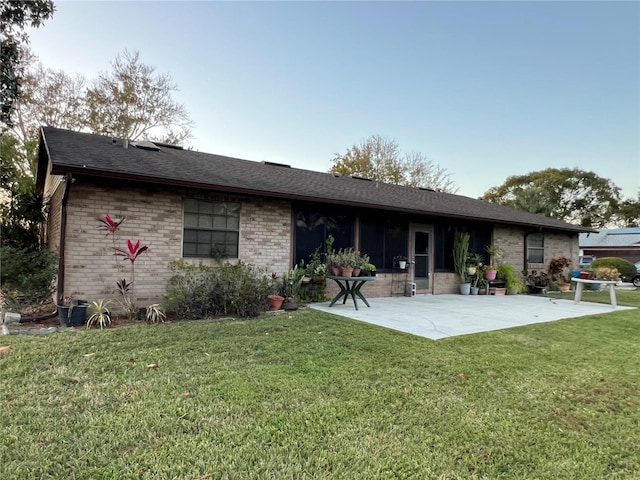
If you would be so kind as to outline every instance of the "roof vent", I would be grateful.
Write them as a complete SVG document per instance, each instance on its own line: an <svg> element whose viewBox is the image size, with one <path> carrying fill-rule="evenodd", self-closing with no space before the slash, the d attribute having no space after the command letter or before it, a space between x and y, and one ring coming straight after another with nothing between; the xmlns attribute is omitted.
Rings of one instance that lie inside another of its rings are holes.
<svg viewBox="0 0 640 480"><path fill-rule="evenodd" d="M137 148L147 150L156 151L160 151L160 148L152 142L144 140L143 141L131 142L131 145Z"/></svg>
<svg viewBox="0 0 640 480"><path fill-rule="evenodd" d="M419 189L425 191L436 192L436 190L432 188L424 187L419 187Z"/></svg>
<svg viewBox="0 0 640 480"><path fill-rule="evenodd" d="M372 179L365 177L355 175L351 175L351 178L358 180L369 181L369 182L373 180Z"/></svg>
<svg viewBox="0 0 640 480"><path fill-rule="evenodd" d="M158 147L162 147L180 150L184 150L184 147L179 145L171 144L160 142L155 142L151 142Z"/></svg>
<svg viewBox="0 0 640 480"><path fill-rule="evenodd" d="M341 175L341 174L337 172L330 172L333 176L337 178L342 176Z"/></svg>
<svg viewBox="0 0 640 480"><path fill-rule="evenodd" d="M265 161L260 162L268 166L272 166L286 168L291 168L291 166L289 165L275 162Z"/></svg>

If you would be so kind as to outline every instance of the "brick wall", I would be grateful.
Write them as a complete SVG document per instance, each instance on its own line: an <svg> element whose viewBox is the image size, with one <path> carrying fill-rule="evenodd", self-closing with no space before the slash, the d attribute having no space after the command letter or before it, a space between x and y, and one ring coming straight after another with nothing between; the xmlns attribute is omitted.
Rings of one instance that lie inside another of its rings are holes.
<svg viewBox="0 0 640 480"><path fill-rule="evenodd" d="M171 272L168 267L171 262L182 258L182 227L183 213L182 200L185 195L194 196L194 191L147 186L137 187L100 186L79 180L72 186L68 204L66 248L65 296L93 300L101 298L118 298L114 291L116 281L121 278L131 279L131 263L113 257L112 236L105 236L105 232L97 229L97 219L107 213L117 218L126 217L118 232L118 247L125 247L127 238L150 246L149 251L135 261L135 295L140 305L161 301ZM284 201L271 202L211 193L198 193L197 198L223 199L241 202L239 255L242 260L281 274L290 267L291 212L289 203ZM54 234L57 216L52 205L51 226L51 242L53 247L60 233ZM189 261L213 264L212 260L189 259Z"/></svg>
<svg viewBox="0 0 640 480"><path fill-rule="evenodd" d="M291 248L292 226L292 216L290 203L285 201L256 199L247 200L242 203L240 222L240 245L239 255L241 259L267 269L270 272L275 272L280 276L290 268L292 253Z"/></svg>
<svg viewBox="0 0 640 480"><path fill-rule="evenodd" d="M550 233L548 232L544 233L544 263L525 263L525 236L526 230L515 227L496 227L494 231L494 244L500 248L502 253L502 260L511 264L519 271L530 270L547 271L550 260L554 258L565 257L569 258L572 262L572 269L578 265L579 248L578 243L578 234Z"/></svg>

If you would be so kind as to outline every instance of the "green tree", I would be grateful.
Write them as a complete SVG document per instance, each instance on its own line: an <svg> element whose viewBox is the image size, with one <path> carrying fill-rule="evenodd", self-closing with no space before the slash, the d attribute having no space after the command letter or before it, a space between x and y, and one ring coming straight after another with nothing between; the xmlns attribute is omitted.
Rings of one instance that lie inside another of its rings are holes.
<svg viewBox="0 0 640 480"><path fill-rule="evenodd" d="M621 202L615 216L616 224L621 227L640 227L640 192L637 200L627 199Z"/></svg>
<svg viewBox="0 0 640 480"><path fill-rule="evenodd" d="M329 171L337 174L359 176L387 183L417 187L430 188L447 192L455 192L455 187L446 170L427 160L423 154L416 152L402 155L398 143L394 140L388 139L379 135L374 135L347 149L344 154L336 154L332 160L332 165Z"/></svg>
<svg viewBox="0 0 640 480"><path fill-rule="evenodd" d="M40 245L40 227L43 219L41 194L37 191L35 183L35 165L32 141L28 147L31 161L25 157L24 147L15 136L5 133L0 139L0 179L1 183L0 196L0 235L2 239L2 244L23 248L37 250Z"/></svg>
<svg viewBox="0 0 640 480"><path fill-rule="evenodd" d="M482 196L485 200L546 215L579 225L600 228L605 227L617 212L620 199L620 189L609 180L598 176L593 172L576 169L562 169L550 168L544 170L517 176L508 177L502 185L490 189Z"/></svg>
<svg viewBox="0 0 640 480"><path fill-rule="evenodd" d="M22 75L20 64L22 52L28 43L28 36L24 31L25 27L39 27L44 21L53 15L55 8L52 0L6 0L0 3L0 23L2 27L0 35L0 121L8 126L12 125L12 115L14 108L14 102L19 98L21 90L21 79Z"/></svg>
<svg viewBox="0 0 640 480"><path fill-rule="evenodd" d="M88 112L88 125L91 131L99 134L112 135L133 140L144 138L177 143L181 143L191 136L191 129L193 125L184 106L173 100L172 94L177 91L177 87L168 74L157 74L154 67L141 63L138 52L131 53L126 51L116 56L111 71L100 73L98 77L87 91L86 96Z"/></svg>

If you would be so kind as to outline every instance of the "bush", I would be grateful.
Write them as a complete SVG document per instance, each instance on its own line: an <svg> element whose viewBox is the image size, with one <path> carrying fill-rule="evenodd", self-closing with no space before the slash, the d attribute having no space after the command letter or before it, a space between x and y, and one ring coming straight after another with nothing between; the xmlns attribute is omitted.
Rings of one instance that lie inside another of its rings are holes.
<svg viewBox="0 0 640 480"><path fill-rule="evenodd" d="M1 267L0 280L2 291L6 301L10 303L15 302L15 308L25 305L38 304L50 300L54 289L53 281L57 272L57 256L49 250L44 249L40 250L24 249L12 246L3 246L0 250L0 261Z"/></svg>
<svg viewBox="0 0 640 480"><path fill-rule="evenodd" d="M623 281L631 281L637 272L635 265L627 260L617 257L604 257L595 259L589 266L590 271L599 268L614 268L618 270Z"/></svg>
<svg viewBox="0 0 640 480"><path fill-rule="evenodd" d="M242 317L255 317L268 309L267 297L271 292L271 280L266 276L265 272L252 265L240 261L236 264L223 263L215 267L210 267L202 265L192 265L182 261L171 263L170 268L174 273L168 282L167 293L165 297L168 310L174 311L179 317L188 318L201 318L218 315L236 315Z"/></svg>

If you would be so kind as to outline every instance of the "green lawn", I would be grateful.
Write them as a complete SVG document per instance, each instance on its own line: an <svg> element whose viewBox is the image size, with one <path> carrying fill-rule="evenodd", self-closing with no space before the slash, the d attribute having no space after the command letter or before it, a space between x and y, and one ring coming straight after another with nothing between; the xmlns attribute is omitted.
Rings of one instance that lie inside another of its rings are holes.
<svg viewBox="0 0 640 480"><path fill-rule="evenodd" d="M434 341L311 311L240 321L202 321L94 330L37 337L0 336L0 344L11 348L0 355L0 479L370 479L625 479L640 477L640 312L635 310ZM640 306L640 291L618 292L620 304ZM585 294L585 300L608 300L607 292Z"/></svg>

